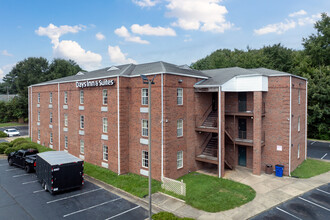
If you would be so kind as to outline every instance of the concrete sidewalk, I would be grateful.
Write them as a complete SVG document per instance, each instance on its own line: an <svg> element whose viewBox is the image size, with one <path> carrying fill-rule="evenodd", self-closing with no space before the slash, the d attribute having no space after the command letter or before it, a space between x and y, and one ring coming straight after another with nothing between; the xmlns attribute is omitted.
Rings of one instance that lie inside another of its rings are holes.
<svg viewBox="0 0 330 220"><path fill-rule="evenodd" d="M196 209L175 198L159 193L153 194L153 204L157 207L166 211L171 212L180 217L189 217L197 219L210 219L214 220L223 219L247 219L290 199L322 185L330 182L330 172L325 173L308 179L300 179L288 177L277 177L274 175L261 174L260 176L254 175L248 170L242 167L238 167L235 171L227 171L225 178L251 186L256 192L256 196L254 200L240 207L226 211L215 213L210 213Z"/></svg>

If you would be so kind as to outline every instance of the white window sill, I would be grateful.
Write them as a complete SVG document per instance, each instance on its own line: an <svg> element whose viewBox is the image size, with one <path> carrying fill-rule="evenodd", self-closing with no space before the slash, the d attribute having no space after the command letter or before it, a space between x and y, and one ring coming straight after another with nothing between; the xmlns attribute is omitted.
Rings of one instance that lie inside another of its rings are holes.
<svg viewBox="0 0 330 220"><path fill-rule="evenodd" d="M142 138L140 138L140 144L148 145L148 139Z"/></svg>
<svg viewBox="0 0 330 220"><path fill-rule="evenodd" d="M53 149L53 145L51 144L48 146L52 149Z"/></svg>
<svg viewBox="0 0 330 220"><path fill-rule="evenodd" d="M79 106L79 110L84 110L84 106Z"/></svg>
<svg viewBox="0 0 330 220"><path fill-rule="evenodd" d="M63 105L63 109L68 109L68 105Z"/></svg>
<svg viewBox="0 0 330 220"><path fill-rule="evenodd" d="M108 164L109 163L103 162L102 161L102 165L101 163L102 167L107 168L109 167Z"/></svg>
<svg viewBox="0 0 330 220"><path fill-rule="evenodd" d="M53 105L51 104L49 104L48 108L52 109L53 107Z"/></svg>
<svg viewBox="0 0 330 220"><path fill-rule="evenodd" d="M40 126L40 122L37 122L37 125Z"/></svg>
<svg viewBox="0 0 330 220"><path fill-rule="evenodd" d="M148 113L148 107L141 107L140 109L140 113Z"/></svg>
<svg viewBox="0 0 330 220"><path fill-rule="evenodd" d="M148 170L144 170L149 168L144 168L146 169L140 169L140 174L146 176L148 176L148 172L149 174Z"/></svg>
<svg viewBox="0 0 330 220"><path fill-rule="evenodd" d="M84 135L84 131L83 130L79 130L79 135Z"/></svg>
<svg viewBox="0 0 330 220"><path fill-rule="evenodd" d="M64 132L67 132L68 130L67 126L66 128L65 126L63 129Z"/></svg>
<svg viewBox="0 0 330 220"><path fill-rule="evenodd" d="M108 107L101 107L101 112L107 112L108 111Z"/></svg>
<svg viewBox="0 0 330 220"><path fill-rule="evenodd" d="M108 140L108 135L103 135L102 133L101 138L103 140Z"/></svg>
<svg viewBox="0 0 330 220"><path fill-rule="evenodd" d="M53 125L49 124L49 128L53 128Z"/></svg>
<svg viewBox="0 0 330 220"><path fill-rule="evenodd" d="M40 108L40 104L37 104L37 108Z"/></svg>

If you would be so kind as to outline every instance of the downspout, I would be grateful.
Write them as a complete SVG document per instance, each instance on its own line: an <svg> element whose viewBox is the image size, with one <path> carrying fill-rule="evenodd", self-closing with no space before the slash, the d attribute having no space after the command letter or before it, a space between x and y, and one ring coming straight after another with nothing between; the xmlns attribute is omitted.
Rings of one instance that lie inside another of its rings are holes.
<svg viewBox="0 0 330 220"><path fill-rule="evenodd" d="M308 126L307 122L308 112L308 81L306 81L306 95L305 93L306 101L306 105L305 120L305 161L307 158L307 132Z"/></svg>
<svg viewBox="0 0 330 220"><path fill-rule="evenodd" d="M161 180L163 180L164 172L163 174L164 158L164 97L163 80L163 72L161 75Z"/></svg>
<svg viewBox="0 0 330 220"><path fill-rule="evenodd" d="M28 102L28 119L29 123L28 130L29 137L31 137L31 132L30 134L31 129L30 131L31 123L31 119L30 121L31 113L31 108L30 110L31 106L31 105L29 101ZM31 101L31 92L30 90L32 89L32 85L31 87L28 87L28 93Z"/></svg>
<svg viewBox="0 0 330 220"><path fill-rule="evenodd" d="M58 82L58 141L59 151L61 151L61 147L59 146L61 146L60 137L61 133L60 132L61 128L60 130L60 87Z"/></svg>
<svg viewBox="0 0 330 220"><path fill-rule="evenodd" d="M33 111L32 113L33 109L32 111L33 96L33 88L31 85L31 101L30 99L31 105L30 103L31 108L30 106L31 110L30 108L31 114L31 124L30 122L31 128L30 130L31 134L30 132L31 136L30 134L31 140L32 142L33 138Z"/></svg>
<svg viewBox="0 0 330 220"><path fill-rule="evenodd" d="M291 129L292 121L292 76L290 76L290 109L289 126L289 176L291 176L291 150L292 140L291 133L292 127Z"/></svg>
<svg viewBox="0 0 330 220"><path fill-rule="evenodd" d="M218 132L218 162L219 178L221 178L222 171L221 156L222 158L221 149L221 134L221 106L221 86L219 86L218 91L218 122L219 131Z"/></svg>
<svg viewBox="0 0 330 220"><path fill-rule="evenodd" d="M120 93L119 88L119 76L117 76L117 120L118 128L117 132L118 138L118 175L120 175L120 108L119 103L120 105L119 97Z"/></svg>

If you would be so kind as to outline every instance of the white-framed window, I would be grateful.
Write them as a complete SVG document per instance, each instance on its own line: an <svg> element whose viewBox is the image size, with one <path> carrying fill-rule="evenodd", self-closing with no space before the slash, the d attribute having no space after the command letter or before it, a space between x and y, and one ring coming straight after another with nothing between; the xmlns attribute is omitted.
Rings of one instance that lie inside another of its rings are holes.
<svg viewBox="0 0 330 220"><path fill-rule="evenodd" d="M38 93L38 98L37 99L38 101L36 102L40 103L40 93Z"/></svg>
<svg viewBox="0 0 330 220"><path fill-rule="evenodd" d="M301 91L302 90L298 89L298 104L302 103L301 102Z"/></svg>
<svg viewBox="0 0 330 220"><path fill-rule="evenodd" d="M142 105L148 105L148 89L146 88L142 88L141 95L142 95L142 99L141 102L142 100Z"/></svg>
<svg viewBox="0 0 330 220"><path fill-rule="evenodd" d="M177 105L183 105L183 89L182 88L178 88L177 91Z"/></svg>
<svg viewBox="0 0 330 220"><path fill-rule="evenodd" d="M178 151L177 154L177 169L184 167L183 166L183 151Z"/></svg>
<svg viewBox="0 0 330 220"><path fill-rule="evenodd" d="M83 154L84 154L84 140L80 140L80 153Z"/></svg>
<svg viewBox="0 0 330 220"><path fill-rule="evenodd" d="M52 145L53 141L53 133L51 131L50 136L50 142Z"/></svg>
<svg viewBox="0 0 330 220"><path fill-rule="evenodd" d="M40 121L40 111L38 111L37 121Z"/></svg>
<svg viewBox="0 0 330 220"><path fill-rule="evenodd" d="M297 157L299 160L300 156L300 144L298 144Z"/></svg>
<svg viewBox="0 0 330 220"><path fill-rule="evenodd" d="M64 126L67 127L68 125L68 115L66 114L64 114Z"/></svg>
<svg viewBox="0 0 330 220"><path fill-rule="evenodd" d="M106 117L103 117L103 133L107 133L108 131L108 121Z"/></svg>
<svg viewBox="0 0 330 220"><path fill-rule="evenodd" d="M108 146L104 145L103 146L103 159L104 161L108 161Z"/></svg>
<svg viewBox="0 0 330 220"><path fill-rule="evenodd" d="M80 92L80 104L84 104L84 92L82 89Z"/></svg>
<svg viewBox="0 0 330 220"><path fill-rule="evenodd" d="M183 121L184 120L180 119L178 120L177 121L177 137L179 137L183 136Z"/></svg>
<svg viewBox="0 0 330 220"><path fill-rule="evenodd" d="M68 98L68 94L66 90L64 93L64 104L67 104Z"/></svg>
<svg viewBox="0 0 330 220"><path fill-rule="evenodd" d="M38 130L38 140L40 140L40 135L41 137L40 133L40 130Z"/></svg>
<svg viewBox="0 0 330 220"><path fill-rule="evenodd" d="M51 91L49 94L49 102L52 103L52 100L53 96L51 95L53 95Z"/></svg>
<svg viewBox="0 0 330 220"><path fill-rule="evenodd" d="M54 122L53 121L53 115L51 111L50 113L50 123Z"/></svg>
<svg viewBox="0 0 330 220"><path fill-rule="evenodd" d="M142 119L142 136L147 137L148 137L148 120L144 119Z"/></svg>
<svg viewBox="0 0 330 220"><path fill-rule="evenodd" d="M80 117L80 129L84 129L84 117L82 114Z"/></svg>
<svg viewBox="0 0 330 220"><path fill-rule="evenodd" d="M148 151L144 151L143 149L142 154L142 167L147 168L148 168Z"/></svg>
<svg viewBox="0 0 330 220"><path fill-rule="evenodd" d="M68 138L69 137L65 136L65 146L64 144L65 149L68 149Z"/></svg>
<svg viewBox="0 0 330 220"><path fill-rule="evenodd" d="M107 105L108 101L108 96L107 89L105 89L102 91L103 101L103 105Z"/></svg>
<svg viewBox="0 0 330 220"><path fill-rule="evenodd" d="M298 132L300 132L300 116L298 116Z"/></svg>

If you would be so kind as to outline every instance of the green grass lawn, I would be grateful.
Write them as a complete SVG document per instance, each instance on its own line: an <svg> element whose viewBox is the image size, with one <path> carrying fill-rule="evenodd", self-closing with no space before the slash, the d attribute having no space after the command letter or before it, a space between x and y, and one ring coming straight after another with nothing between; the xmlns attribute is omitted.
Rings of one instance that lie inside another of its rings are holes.
<svg viewBox="0 0 330 220"><path fill-rule="evenodd" d="M0 127L8 127L21 126L25 126L29 124L24 124L13 122L9 122L11 123L0 123Z"/></svg>
<svg viewBox="0 0 330 220"><path fill-rule="evenodd" d="M123 175L119 175L107 169L99 167L95 165L85 162L84 171L86 174L97 179L116 187L141 198L148 195L148 178L135 174L130 173ZM161 188L161 183L155 180L152 180L152 193L158 192Z"/></svg>
<svg viewBox="0 0 330 220"><path fill-rule="evenodd" d="M297 177L300 178L308 178L330 171L330 162L327 162L318 160L310 159L306 159L303 163L296 168L292 173L291 171L291 176Z"/></svg>
<svg viewBox="0 0 330 220"><path fill-rule="evenodd" d="M254 199L256 194L256 192L250 187L246 185L240 183L225 179L206 175L194 172L193 172L178 179L183 181L186 185L187 190L186 193L186 197L178 196L180 198L185 200L187 204L199 209L209 212L218 212L227 210L235 208L240 206ZM175 194L169 193L173 196Z"/></svg>

